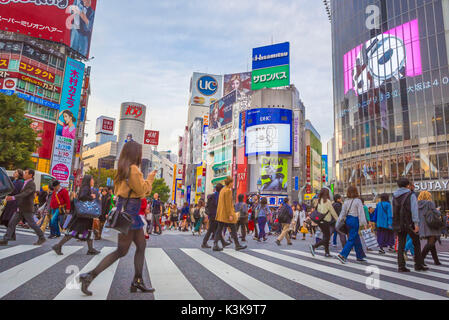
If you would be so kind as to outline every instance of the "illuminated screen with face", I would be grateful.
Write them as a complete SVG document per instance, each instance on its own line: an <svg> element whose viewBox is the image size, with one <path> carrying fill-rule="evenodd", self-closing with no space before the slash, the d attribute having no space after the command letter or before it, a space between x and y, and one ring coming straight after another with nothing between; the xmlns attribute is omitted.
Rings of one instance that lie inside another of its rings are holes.
<svg viewBox="0 0 449 320"><path fill-rule="evenodd" d="M392 81L401 79L407 77L414 77L422 74L421 53L420 48L418 20L413 20L390 30L367 41L348 52L344 56L344 74L345 94L352 90L359 96L369 90L378 88L387 81Z"/></svg>

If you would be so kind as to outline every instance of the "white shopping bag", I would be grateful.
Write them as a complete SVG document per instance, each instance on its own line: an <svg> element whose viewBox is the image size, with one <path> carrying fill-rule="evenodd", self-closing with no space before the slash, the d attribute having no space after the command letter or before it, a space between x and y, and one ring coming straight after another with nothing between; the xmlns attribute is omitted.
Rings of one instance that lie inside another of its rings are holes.
<svg viewBox="0 0 449 320"><path fill-rule="evenodd" d="M376 237L374 233L371 229L367 229L369 230L361 230L361 233L366 246L369 249L373 249L377 248L378 245Z"/></svg>
<svg viewBox="0 0 449 320"><path fill-rule="evenodd" d="M268 223L265 224L265 229L264 227L265 234L268 234L270 232L269 229Z"/></svg>
<svg viewBox="0 0 449 320"><path fill-rule="evenodd" d="M104 240L110 241L116 243L118 242L118 236L120 232L116 230L105 226L102 231L101 238Z"/></svg>

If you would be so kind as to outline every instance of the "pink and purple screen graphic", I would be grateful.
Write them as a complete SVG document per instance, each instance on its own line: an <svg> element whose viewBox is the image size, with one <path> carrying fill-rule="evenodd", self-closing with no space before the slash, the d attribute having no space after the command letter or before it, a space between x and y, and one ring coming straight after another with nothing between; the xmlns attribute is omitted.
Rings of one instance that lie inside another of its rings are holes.
<svg viewBox="0 0 449 320"><path fill-rule="evenodd" d="M392 78L414 77L422 74L421 52L420 45L418 20L416 19L394 28L356 47L348 52L344 56L344 80L345 94L352 90L357 94L365 93L368 89L378 88L385 81ZM368 52L367 57L365 62L361 51L364 49ZM370 66L378 70L382 69L382 72L376 72L370 71ZM378 51L370 57L369 51Z"/></svg>

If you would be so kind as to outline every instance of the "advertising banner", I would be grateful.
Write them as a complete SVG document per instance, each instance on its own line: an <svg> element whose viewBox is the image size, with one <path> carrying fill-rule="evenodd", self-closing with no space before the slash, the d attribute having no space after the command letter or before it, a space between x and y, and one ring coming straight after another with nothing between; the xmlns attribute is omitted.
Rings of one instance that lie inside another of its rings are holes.
<svg viewBox="0 0 449 320"><path fill-rule="evenodd" d="M228 124L232 122L233 118L233 104L235 104L237 100L237 91L233 91L221 99L214 103L210 107L210 116L209 120L210 124L210 129L217 129Z"/></svg>
<svg viewBox="0 0 449 320"><path fill-rule="evenodd" d="M64 137L57 135L55 139L55 143L53 155L53 159L51 173L56 179L60 181L62 186L66 187L69 185L69 181L71 169L73 153L74 149L74 140L69 138Z"/></svg>
<svg viewBox="0 0 449 320"><path fill-rule="evenodd" d="M1 0L0 5L1 18L0 21L0 30L18 33L63 44L78 52L85 57L89 57L90 45L95 15L97 0L61 0L57 1L29 0Z"/></svg>
<svg viewBox="0 0 449 320"><path fill-rule="evenodd" d="M75 139L78 120L78 115L80 103L82 85L84 76L85 66L83 63L74 60L70 58L67 58L64 80L63 89L61 97L61 102L60 113L58 119L57 134L68 138Z"/></svg>
<svg viewBox="0 0 449 320"><path fill-rule="evenodd" d="M252 60L252 70L274 67L274 66L289 65L290 61L290 43L288 42L283 43L255 48L253 49Z"/></svg>
<svg viewBox="0 0 449 320"><path fill-rule="evenodd" d="M361 95L369 90L378 88L386 82L395 80L397 81L406 77L414 77L422 74L422 66L419 28L417 19L415 19L381 34L356 47L345 54L343 59L344 73L344 80L345 94L352 90L357 95Z"/></svg>
<svg viewBox="0 0 449 320"><path fill-rule="evenodd" d="M294 117L293 122L293 166L297 168L298 167L300 167L300 127L299 129L300 123L300 111L296 110L292 112Z"/></svg>
<svg viewBox="0 0 449 320"><path fill-rule="evenodd" d="M263 88L270 88L288 86L290 85L290 70L289 65L285 65L281 66L278 66L270 68L263 69L253 70L252 75L252 90L259 90Z"/></svg>
<svg viewBox="0 0 449 320"><path fill-rule="evenodd" d="M116 119L102 116L96 119L96 128L95 133L97 134L101 133L105 134L112 135L114 134L115 124L115 120Z"/></svg>
<svg viewBox="0 0 449 320"><path fill-rule="evenodd" d="M249 191L247 190L248 184L248 159L245 155L245 151L243 147L237 149L237 189L237 195L240 194L245 194Z"/></svg>
<svg viewBox="0 0 449 320"><path fill-rule="evenodd" d="M55 145L54 146L52 166L51 172L61 183L65 187L69 186L69 181L71 174L71 168L78 121L78 114L80 106L81 92L83 82L85 67L83 63L67 58L63 88L61 98L61 106L57 124Z"/></svg>
<svg viewBox="0 0 449 320"><path fill-rule="evenodd" d="M283 158L271 157L262 157L261 176L262 185L261 192L272 191L287 192L288 174L288 160Z"/></svg>
<svg viewBox="0 0 449 320"><path fill-rule="evenodd" d="M196 118L193 123L191 127L190 136L191 142L190 140L191 146L191 158L192 164L194 164L198 165L202 163L203 156L202 149L202 140L204 131L202 119L200 118Z"/></svg>
<svg viewBox="0 0 449 320"><path fill-rule="evenodd" d="M209 115L204 115L203 118L203 130L202 141L202 145L203 159L202 157L203 162L206 162L207 160L207 149L208 141L209 123Z"/></svg>
<svg viewBox="0 0 449 320"><path fill-rule="evenodd" d="M291 145L292 137L291 130L292 110L273 108L260 108L246 111L246 134L245 136L246 156L253 155L274 153L281 154L291 154Z"/></svg>
<svg viewBox="0 0 449 320"><path fill-rule="evenodd" d="M323 183L327 183L328 181L328 155L322 155L322 171Z"/></svg>
<svg viewBox="0 0 449 320"><path fill-rule="evenodd" d="M145 130L144 144L156 146L160 145L159 144L159 131Z"/></svg>
<svg viewBox="0 0 449 320"><path fill-rule="evenodd" d="M306 157L306 180L307 184L306 189L306 193L309 194L312 192L311 183L311 146L309 145L307 146Z"/></svg>
<svg viewBox="0 0 449 320"><path fill-rule="evenodd" d="M241 73L224 75L224 97L230 93L237 89L238 97L243 96L249 95L251 92L251 72L244 72L246 73Z"/></svg>
<svg viewBox="0 0 449 320"><path fill-rule="evenodd" d="M38 138L41 142L41 145L34 153L36 157L47 159L51 159L51 154L53 147L54 138L55 130L55 124L46 121L40 120L30 117L28 118L32 120L31 126L38 134Z"/></svg>
<svg viewBox="0 0 449 320"><path fill-rule="evenodd" d="M194 72L191 81L191 86L190 91L191 95L190 102L191 105L197 105L204 106L208 107L223 97L223 76L219 75L213 75Z"/></svg>

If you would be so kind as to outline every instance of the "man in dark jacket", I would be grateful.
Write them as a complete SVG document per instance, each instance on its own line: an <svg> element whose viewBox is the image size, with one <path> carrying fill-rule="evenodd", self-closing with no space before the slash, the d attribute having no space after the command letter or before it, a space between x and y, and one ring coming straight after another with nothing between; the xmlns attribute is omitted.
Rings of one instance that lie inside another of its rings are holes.
<svg viewBox="0 0 449 320"><path fill-rule="evenodd" d="M393 229L397 232L398 238L398 272L407 272L411 271L406 266L404 255L404 250L408 234L412 240L414 248L415 271L425 271L429 269L423 265L424 263L421 253L421 246L419 236L419 216L417 198L413 191L413 188L410 182L407 178L401 178L397 181L399 188L393 195Z"/></svg>
<svg viewBox="0 0 449 320"><path fill-rule="evenodd" d="M292 220L293 216L293 211L289 204L289 199L285 198L283 201L282 207L280 208L278 218L279 223L281 223L282 227L282 231L280 235L276 241L276 244L280 246L281 242L284 238L285 237L288 245L292 245L292 244L289 233L290 224Z"/></svg>
<svg viewBox="0 0 449 320"><path fill-rule="evenodd" d="M330 232L331 236L333 233L333 246L336 247L337 243L337 234L339 237L343 248L345 246L346 242L346 235L342 232L337 231L336 228L336 221L332 221L330 225ZM343 202L342 201L342 197L339 193L334 196L334 202L335 203L331 204L339 217L342 209Z"/></svg>
<svg viewBox="0 0 449 320"><path fill-rule="evenodd" d="M36 186L33 180L35 172L31 169L27 169L24 174L24 185L20 193L14 196L10 196L6 197L6 201L12 201L17 200L18 204L19 211L14 215L9 223L8 228L3 240L0 241L0 245L7 245L8 241L12 240L12 237L15 231L17 224L23 219L25 219L29 226L31 228L35 231L39 238L37 242L33 245L39 245L43 244L46 240L44 234L35 222L33 217L34 201L34 197L36 190Z"/></svg>
<svg viewBox="0 0 449 320"><path fill-rule="evenodd" d="M215 234L218 224L215 219L217 211L219 194L224 185L218 183L215 188L215 192L207 196L206 211L207 216L208 214L209 223L209 227L203 239L203 244L202 242L201 248L212 248L207 243L212 234ZM221 236L221 240L223 247L229 246L231 244L225 241L222 234Z"/></svg>

